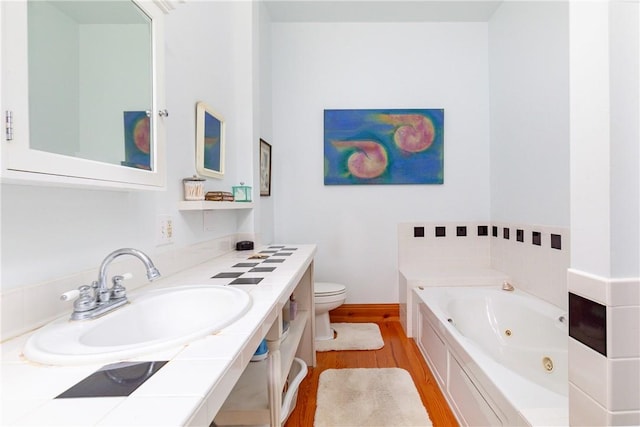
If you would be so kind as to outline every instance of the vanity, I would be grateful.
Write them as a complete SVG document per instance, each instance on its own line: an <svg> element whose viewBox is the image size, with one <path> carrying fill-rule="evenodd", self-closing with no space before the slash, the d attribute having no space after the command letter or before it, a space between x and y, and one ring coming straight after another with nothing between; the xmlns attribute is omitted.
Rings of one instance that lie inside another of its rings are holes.
<svg viewBox="0 0 640 427"><path fill-rule="evenodd" d="M146 285L131 293L131 304L136 304L136 296L164 289L206 284L231 287L247 292L251 300L250 308L237 320L219 331L183 344L126 359L126 362L155 362L155 373L127 396L93 397L59 397L66 391L101 369L105 363L74 364L63 366L34 363L23 356L23 348L34 331L2 343L1 425L136 425L209 426L214 417L230 416L237 420L256 420L273 426L280 425L283 387L295 357L301 359L310 367L315 365L313 277L315 245L272 245L257 251L265 258L249 259L253 252L232 252ZM229 403L225 404L241 377L261 365L263 374L251 377L258 389L267 390L268 406L237 408L229 412ZM283 309L293 293L298 306L297 315L285 332L283 320ZM270 355L264 362L249 362L263 339L267 340ZM160 318L164 313L152 313Z"/></svg>

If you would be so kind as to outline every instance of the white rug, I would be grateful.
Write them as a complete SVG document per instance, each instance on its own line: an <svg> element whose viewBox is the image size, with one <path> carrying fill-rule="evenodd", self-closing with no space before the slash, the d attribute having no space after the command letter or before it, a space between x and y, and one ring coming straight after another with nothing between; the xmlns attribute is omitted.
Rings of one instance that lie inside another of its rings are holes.
<svg viewBox="0 0 640 427"><path fill-rule="evenodd" d="M374 323L331 323L331 327L336 331L336 338L332 340L328 340L316 341L316 351L331 351L354 350L376 350L384 347L384 342L378 325Z"/></svg>
<svg viewBox="0 0 640 427"><path fill-rule="evenodd" d="M356 369L329 369L322 372L319 378L316 413L315 414L314 427L363 426L369 427L390 426L433 426L410 375L406 370L398 368L358 368Z"/></svg>

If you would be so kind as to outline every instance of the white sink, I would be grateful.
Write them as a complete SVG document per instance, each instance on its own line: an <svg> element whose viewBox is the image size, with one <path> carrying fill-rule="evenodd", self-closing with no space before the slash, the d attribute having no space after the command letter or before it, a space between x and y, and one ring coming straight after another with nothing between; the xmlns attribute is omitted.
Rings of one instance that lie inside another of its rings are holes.
<svg viewBox="0 0 640 427"><path fill-rule="evenodd" d="M236 288L211 285L195 285L150 291L131 299L129 304L97 319L80 321L71 321L66 318L59 319L45 326L33 334L25 344L24 355L30 360L46 364L67 365L115 361L140 356L147 353L181 345L218 331L234 322L247 312L252 304L248 293Z"/></svg>

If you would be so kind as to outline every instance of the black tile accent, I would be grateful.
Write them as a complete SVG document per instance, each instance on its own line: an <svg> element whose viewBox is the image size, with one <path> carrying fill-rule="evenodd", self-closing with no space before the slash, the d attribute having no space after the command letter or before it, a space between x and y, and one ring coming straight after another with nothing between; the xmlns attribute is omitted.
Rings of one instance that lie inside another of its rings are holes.
<svg viewBox="0 0 640 427"><path fill-rule="evenodd" d="M541 233L539 232L533 231L532 234L532 244L534 245L541 246Z"/></svg>
<svg viewBox="0 0 640 427"><path fill-rule="evenodd" d="M210 277L213 279L214 278L236 278L245 273L241 272L221 272L223 273L219 273L214 276Z"/></svg>
<svg viewBox="0 0 640 427"><path fill-rule="evenodd" d="M233 267L254 267L258 265L260 263L239 263L232 266Z"/></svg>
<svg viewBox="0 0 640 427"><path fill-rule="evenodd" d="M524 242L524 230L521 229L517 229L516 232L516 240L519 242Z"/></svg>
<svg viewBox="0 0 640 427"><path fill-rule="evenodd" d="M607 342L606 307L603 305L585 298L569 292L569 335L573 338L601 354L607 357Z"/></svg>
<svg viewBox="0 0 640 427"><path fill-rule="evenodd" d="M281 249L285 247L284 245L280 245L278 246L270 246L267 248L272 249Z"/></svg>
<svg viewBox="0 0 640 427"><path fill-rule="evenodd" d="M445 237L446 235L446 227L442 226L436 226L435 229L435 237Z"/></svg>
<svg viewBox="0 0 640 427"><path fill-rule="evenodd" d="M279 252L273 255L274 256L290 256L293 254L290 252Z"/></svg>
<svg viewBox="0 0 640 427"><path fill-rule="evenodd" d="M551 234L550 239L551 237L551 248L561 250L561 235L555 234Z"/></svg>
<svg viewBox="0 0 640 427"><path fill-rule="evenodd" d="M478 226L477 229L477 235L480 236L488 236L488 226Z"/></svg>
<svg viewBox="0 0 640 427"><path fill-rule="evenodd" d="M239 278L234 280L228 285L256 285L260 283L263 279L264 278Z"/></svg>
<svg viewBox="0 0 640 427"><path fill-rule="evenodd" d="M414 227L413 230L413 236L416 237L425 237L425 228L423 227Z"/></svg>
<svg viewBox="0 0 640 427"><path fill-rule="evenodd" d="M283 248L280 250L287 251L293 251L299 249L297 248L291 247L293 248Z"/></svg>
<svg viewBox="0 0 640 427"><path fill-rule="evenodd" d="M509 239L510 237L510 229L506 227L504 227L503 230L503 238L505 239Z"/></svg>
<svg viewBox="0 0 640 427"><path fill-rule="evenodd" d="M62 393L56 397L56 399L67 398L107 397L117 397L128 396L167 363L167 361L154 361L150 362L120 362L104 366Z"/></svg>
<svg viewBox="0 0 640 427"><path fill-rule="evenodd" d="M275 267L257 267L250 269L249 272L272 272L277 268Z"/></svg>
<svg viewBox="0 0 640 427"><path fill-rule="evenodd" d="M277 253L279 251L277 250L263 250L261 251L260 252L260 253L271 254Z"/></svg>
<svg viewBox="0 0 640 427"><path fill-rule="evenodd" d="M498 227L496 226L492 226L492 236L494 237L498 237Z"/></svg>
<svg viewBox="0 0 640 427"><path fill-rule="evenodd" d="M465 226L457 226L456 229L456 236L461 237L463 237L467 235L467 227Z"/></svg>
<svg viewBox="0 0 640 427"><path fill-rule="evenodd" d="M285 259L275 259L271 258L263 261L263 263L281 263L285 261Z"/></svg>

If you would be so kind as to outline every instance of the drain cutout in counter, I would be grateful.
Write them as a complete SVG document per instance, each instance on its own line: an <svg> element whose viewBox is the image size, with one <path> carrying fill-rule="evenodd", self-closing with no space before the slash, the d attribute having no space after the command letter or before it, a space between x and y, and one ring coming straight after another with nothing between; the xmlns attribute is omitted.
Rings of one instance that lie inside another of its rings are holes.
<svg viewBox="0 0 640 427"><path fill-rule="evenodd" d="M153 361L149 362L121 362L104 366L98 370L56 397L56 399L63 398L109 397L121 397L128 396L166 364L168 361Z"/></svg>

